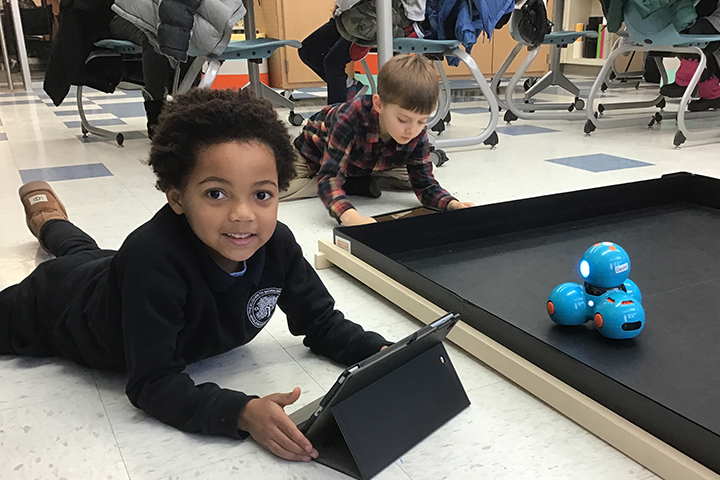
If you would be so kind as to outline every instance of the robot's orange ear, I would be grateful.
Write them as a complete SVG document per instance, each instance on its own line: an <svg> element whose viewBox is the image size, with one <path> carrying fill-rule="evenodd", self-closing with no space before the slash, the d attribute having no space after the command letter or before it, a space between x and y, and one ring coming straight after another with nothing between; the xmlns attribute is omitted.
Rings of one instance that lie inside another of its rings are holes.
<svg viewBox="0 0 720 480"><path fill-rule="evenodd" d="M594 322L597 328L601 328L602 327L604 322L602 317L600 313L596 313L594 317Z"/></svg>

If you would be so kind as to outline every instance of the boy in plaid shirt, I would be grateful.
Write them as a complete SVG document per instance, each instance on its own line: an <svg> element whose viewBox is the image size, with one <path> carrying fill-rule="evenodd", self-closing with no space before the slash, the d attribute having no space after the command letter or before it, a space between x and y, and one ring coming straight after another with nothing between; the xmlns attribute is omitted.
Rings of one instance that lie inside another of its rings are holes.
<svg viewBox="0 0 720 480"><path fill-rule="evenodd" d="M430 62L420 55L398 55L386 63L379 71L376 94L359 98L347 103L328 106L310 118L294 143L299 155L295 163L297 177L280 196L282 201L319 195L332 216L345 225L357 225L375 222L372 218L361 215L345 197L354 194L377 197L381 194L378 184L379 179L393 188L412 189L423 205L448 210L474 206L469 202L460 202L438 184L432 173L433 166L429 158L430 146L426 131L425 123L437 106L439 91L437 76Z"/></svg>

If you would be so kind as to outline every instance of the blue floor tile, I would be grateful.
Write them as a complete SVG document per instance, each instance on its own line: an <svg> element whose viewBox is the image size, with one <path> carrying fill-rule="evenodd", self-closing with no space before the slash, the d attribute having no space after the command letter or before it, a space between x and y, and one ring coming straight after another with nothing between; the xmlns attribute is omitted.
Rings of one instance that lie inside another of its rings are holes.
<svg viewBox="0 0 720 480"><path fill-rule="evenodd" d="M22 97L33 96L37 94L34 92L21 91L23 92L10 92L0 93L0 98L5 97Z"/></svg>
<svg viewBox="0 0 720 480"><path fill-rule="evenodd" d="M110 119L103 119L91 120L90 123L91 126L97 126L102 127L100 126L121 125L126 123L118 118L112 118ZM63 123L69 128L81 128L81 121L77 121L67 121Z"/></svg>
<svg viewBox="0 0 720 480"><path fill-rule="evenodd" d="M31 98L31 99L20 97L13 99L9 99L7 96L6 99L0 100L0 105L17 105L38 104L42 104L43 102L40 98Z"/></svg>
<svg viewBox="0 0 720 480"><path fill-rule="evenodd" d="M450 83L451 89L469 89L480 88L477 82L473 80L451 80Z"/></svg>
<svg viewBox="0 0 720 480"><path fill-rule="evenodd" d="M59 111L54 111L56 116L78 116L79 112L76 110L63 110ZM104 113L102 109L96 108L91 109L84 109L85 114L97 114Z"/></svg>
<svg viewBox="0 0 720 480"><path fill-rule="evenodd" d="M459 113L460 114L471 114L484 113L488 112L488 108L484 107L464 107L460 108L451 108L451 114Z"/></svg>
<svg viewBox="0 0 720 480"><path fill-rule="evenodd" d="M513 126L507 126L499 127L495 130L499 133L507 135L515 136L548 133L558 132L558 130L530 125L515 125Z"/></svg>
<svg viewBox="0 0 720 480"><path fill-rule="evenodd" d="M112 173L101 163L89 164L35 169L19 170L23 183L39 180L46 181L57 181L101 177L112 176Z"/></svg>
<svg viewBox="0 0 720 480"><path fill-rule="evenodd" d="M617 156L605 154L592 154L570 157L565 157L546 160L549 162L585 170L592 172L601 172L649 166L654 164Z"/></svg>
<svg viewBox="0 0 720 480"><path fill-rule="evenodd" d="M0 132L0 141L7 141L7 137L6 133Z"/></svg>
<svg viewBox="0 0 720 480"><path fill-rule="evenodd" d="M105 112L113 114L118 117L122 118L141 117L145 117L145 111L143 103L139 102L126 102L122 103L98 103L97 105Z"/></svg>

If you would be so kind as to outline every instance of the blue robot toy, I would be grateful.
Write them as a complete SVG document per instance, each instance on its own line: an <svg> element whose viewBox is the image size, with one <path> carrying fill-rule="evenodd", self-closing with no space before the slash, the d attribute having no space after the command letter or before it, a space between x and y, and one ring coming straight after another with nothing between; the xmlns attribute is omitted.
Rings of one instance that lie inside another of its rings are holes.
<svg viewBox="0 0 720 480"><path fill-rule="evenodd" d="M645 313L641 303L641 293L634 281L627 279L631 266L629 256L623 248L611 242L602 242L594 245L585 252L579 266L580 273L585 280L583 285L571 282L560 284L550 293L547 303L547 311L553 321L561 325L581 325L593 319L599 333L606 337L614 339L628 339L637 336L643 329L645 322Z"/></svg>

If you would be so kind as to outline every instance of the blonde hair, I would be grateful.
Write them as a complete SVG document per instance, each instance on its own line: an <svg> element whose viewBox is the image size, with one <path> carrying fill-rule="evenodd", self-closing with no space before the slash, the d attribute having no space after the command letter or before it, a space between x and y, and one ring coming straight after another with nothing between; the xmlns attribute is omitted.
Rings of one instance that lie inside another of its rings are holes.
<svg viewBox="0 0 720 480"><path fill-rule="evenodd" d="M381 67L377 81L377 92L382 102L396 105L404 109L421 114L430 114L436 109L439 95L439 82L432 63L421 55L396 55Z"/></svg>

